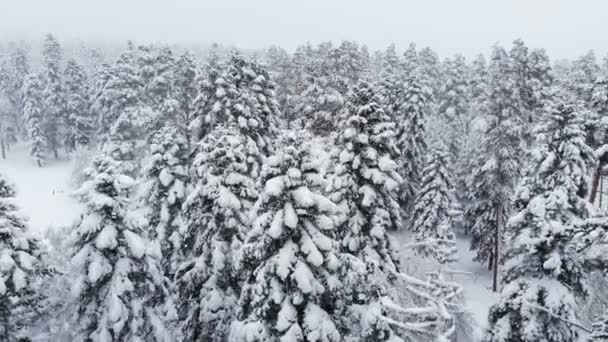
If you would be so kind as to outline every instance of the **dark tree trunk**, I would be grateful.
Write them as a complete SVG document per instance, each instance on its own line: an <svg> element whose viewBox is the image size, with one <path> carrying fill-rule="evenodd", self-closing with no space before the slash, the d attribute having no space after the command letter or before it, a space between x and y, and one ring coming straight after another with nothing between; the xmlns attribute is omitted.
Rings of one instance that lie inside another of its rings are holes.
<svg viewBox="0 0 608 342"><path fill-rule="evenodd" d="M3 137L0 137L0 147L1 151L2 159L6 159L6 145Z"/></svg>
<svg viewBox="0 0 608 342"><path fill-rule="evenodd" d="M501 234L502 214L502 204L498 204L496 210L496 223L495 230L494 234L495 234L493 257L493 283L492 287L494 292L498 292L498 270L499 262L498 264L499 256L500 238Z"/></svg>
<svg viewBox="0 0 608 342"><path fill-rule="evenodd" d="M589 196L589 201L593 204L594 204L596 197L598 187L601 174L601 162L595 169L593 174L592 181L591 190Z"/></svg>

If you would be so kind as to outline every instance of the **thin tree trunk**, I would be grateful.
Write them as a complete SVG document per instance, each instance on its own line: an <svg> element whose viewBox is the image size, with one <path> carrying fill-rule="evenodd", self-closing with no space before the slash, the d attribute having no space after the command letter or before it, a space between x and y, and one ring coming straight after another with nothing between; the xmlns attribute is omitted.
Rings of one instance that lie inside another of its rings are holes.
<svg viewBox="0 0 608 342"><path fill-rule="evenodd" d="M489 259L488 266L488 271L491 271L493 268L493 257L491 254Z"/></svg>
<svg viewBox="0 0 608 342"><path fill-rule="evenodd" d="M601 168L601 164L598 164L594 171L592 179L591 192L590 191L589 203L594 204L596 197L598 187L600 178Z"/></svg>
<svg viewBox="0 0 608 342"><path fill-rule="evenodd" d="M3 136L0 136L0 147L1 151L2 159L6 159L6 146L5 141Z"/></svg>
<svg viewBox="0 0 608 342"><path fill-rule="evenodd" d="M602 208L603 192L603 178L600 174L600 184L599 189L600 187L599 194L599 206L600 210Z"/></svg>
<svg viewBox="0 0 608 342"><path fill-rule="evenodd" d="M494 242L493 265L493 283L492 287L494 292L498 292L498 268L500 238L502 215L502 204L498 204L496 210L496 215L495 238Z"/></svg>

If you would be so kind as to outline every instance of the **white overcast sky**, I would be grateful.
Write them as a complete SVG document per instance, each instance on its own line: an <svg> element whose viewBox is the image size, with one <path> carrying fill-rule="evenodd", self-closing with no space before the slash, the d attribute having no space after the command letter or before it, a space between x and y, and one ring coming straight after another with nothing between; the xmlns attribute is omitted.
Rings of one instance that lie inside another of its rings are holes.
<svg viewBox="0 0 608 342"><path fill-rule="evenodd" d="M306 41L353 39L365 43L372 49L383 48L393 41L403 50L411 40L421 46L431 46L443 56L458 52L469 56L479 52L487 52L490 46L497 42L507 45L516 38L521 37L532 47L545 47L554 58L573 58L593 48L601 58L608 52L608 0L297 0L41 0L0 0L0 37L37 39L47 32L55 33L60 39L74 39L156 41L171 43L212 43L233 44L245 48L263 47L275 44L291 49Z"/></svg>

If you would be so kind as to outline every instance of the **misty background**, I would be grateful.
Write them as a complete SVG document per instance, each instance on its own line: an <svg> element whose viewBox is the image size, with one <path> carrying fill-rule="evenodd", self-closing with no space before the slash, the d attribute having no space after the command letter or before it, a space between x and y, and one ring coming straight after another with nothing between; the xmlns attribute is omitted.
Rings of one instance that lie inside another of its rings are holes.
<svg viewBox="0 0 608 342"><path fill-rule="evenodd" d="M457 53L470 57L478 53L487 53L494 43L509 45L515 38L521 38L531 46L544 47L554 59L578 57L589 49L594 49L598 56L604 56L608 51L605 45L608 27L605 23L608 2L597 0L568 1L564 0L496 0L433 0L429 1L395 0L366 1L362 0L309 0L305 1L261 0L257 1L243 0L202 1L192 0L116 0L94 1L72 0L0 0L0 36L5 40L40 40L45 33L52 32L61 40L83 40L112 43L121 42L131 39L139 43L158 42L172 44L207 45L214 42L246 48L264 48L275 44L290 50L305 42L355 40L367 45L372 49L382 49L393 42L403 50L411 41L420 46L430 46L443 57Z"/></svg>

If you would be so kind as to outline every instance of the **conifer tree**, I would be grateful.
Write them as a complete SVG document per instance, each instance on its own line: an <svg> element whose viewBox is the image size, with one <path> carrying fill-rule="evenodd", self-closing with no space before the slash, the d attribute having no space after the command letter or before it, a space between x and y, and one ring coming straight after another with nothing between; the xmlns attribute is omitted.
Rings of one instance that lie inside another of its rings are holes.
<svg viewBox="0 0 608 342"><path fill-rule="evenodd" d="M167 291L158 256L149 249L141 226L141 218L128 214L128 196L134 184L133 179L121 173L120 162L107 155L102 155L94 160L88 172L88 179L77 192L85 206L85 212L75 228L73 264L78 268L78 275L73 285L72 292L76 295L78 319L74 327L79 339L90 341L172 341L173 337L169 321L175 314L172 301Z"/></svg>
<svg viewBox="0 0 608 342"><path fill-rule="evenodd" d="M593 152L585 143L585 133L582 129L577 107L568 103L557 95L552 104L547 106L542 123L535 134L539 137L538 150L534 151L530 169L521 183L515 203L518 212L509 219L508 230L514 234L505 256L505 268L501 300L490 309L489 326L484 342L511 341L582 341L582 335L575 323L580 313L577 301L587 296L586 278L581 259L574 248L572 241L575 225L590 216L591 208L585 197L588 191L588 171L593 159Z"/></svg>
<svg viewBox="0 0 608 342"><path fill-rule="evenodd" d="M169 123L152 137L150 147L150 154L144 162L142 173L144 178L139 195L142 199L143 206L146 210L146 224L149 228L149 237L157 244L162 256L161 264L164 274L172 279L181 261L181 245L186 228L186 223L182 211L182 207L187 195L186 191L188 183L188 145L185 137L181 135L178 129Z"/></svg>
<svg viewBox="0 0 608 342"><path fill-rule="evenodd" d="M226 121L230 113L232 102L237 97L237 90L232 78L227 72L225 67L221 62L215 51L211 51L209 56L208 61L203 70L203 74L197 80L198 92L193 103L193 116L190 123L190 130L194 133L193 140L198 141L208 134L218 124Z"/></svg>
<svg viewBox="0 0 608 342"><path fill-rule="evenodd" d="M295 112L299 115L303 123L297 125L308 129L315 134L322 136L327 136L335 131L339 118L339 114L344 104L342 95L337 91L331 88L325 77L314 78L313 76L307 81L307 87L298 98L298 103L295 107Z"/></svg>
<svg viewBox="0 0 608 342"><path fill-rule="evenodd" d="M410 43L407 48L403 55L403 67L406 78L410 79L415 76L420 77L420 70L418 52L417 52L415 43Z"/></svg>
<svg viewBox="0 0 608 342"><path fill-rule="evenodd" d="M332 217L336 206L317 190L320 171L312 160L307 147L296 136L295 141L284 142L280 151L269 158L263 169L261 177L265 185L260 197L256 221L245 242L242 259L245 269L253 270L246 280L240 299L243 320L236 325L232 335L236 341L342 341L342 337L332 314L338 301L341 289L338 272L340 265L337 254L337 244Z"/></svg>
<svg viewBox="0 0 608 342"><path fill-rule="evenodd" d="M177 126L182 128L186 135L188 141L190 141L190 132L189 127L194 114L194 102L198 92L196 85L196 81L199 77L200 71L195 62L194 58L190 53L186 52L179 57L176 63L175 88L174 95L180 105L180 114L178 118Z"/></svg>
<svg viewBox="0 0 608 342"><path fill-rule="evenodd" d="M402 189L400 190L399 199L402 210L409 216L413 202L420 185L422 172L421 167L424 161L424 155L427 149L427 145L425 135L425 114L430 103L432 94L430 88L424 85L419 78L414 75L409 77L402 90L399 94L401 101L398 107L396 118L398 132L397 141L397 146L400 152L400 156L397 160L400 174L403 180Z"/></svg>
<svg viewBox="0 0 608 342"><path fill-rule="evenodd" d="M441 64L437 53L429 47L425 47L418 52L417 61L418 61L419 75L423 81L431 88L434 99L438 99L443 82Z"/></svg>
<svg viewBox="0 0 608 342"><path fill-rule="evenodd" d="M40 283L42 271L42 265L38 243L30 234L24 217L18 212L18 208L14 201L16 193L14 186L0 173L0 259L0 341L26 341L32 338L30 328L41 311Z"/></svg>
<svg viewBox="0 0 608 342"><path fill-rule="evenodd" d="M470 118L467 117L469 113L468 82L466 75L466 64L463 56L457 55L453 59L449 59L444 62L443 67L445 81L439 92L438 99L438 114L440 118L447 126L449 130L444 136L444 141L448 148L450 153L456 158L459 156L464 136L468 135L468 131Z"/></svg>
<svg viewBox="0 0 608 342"><path fill-rule="evenodd" d="M26 78L29 74L29 65L26 51L20 46L9 45L6 57L0 67L0 92L2 92L6 100L2 100L0 104L0 115L2 118L2 124L0 124L0 142L2 150L2 155L4 158L8 149L24 135L25 127L25 121L23 91L23 86Z"/></svg>
<svg viewBox="0 0 608 342"><path fill-rule="evenodd" d="M43 88L41 80L38 75L29 75L25 81L23 90L24 96L24 111L27 131L30 141L30 154L39 166L43 166L46 160L47 146L47 140L44 128L44 119L43 111L45 107L43 96Z"/></svg>
<svg viewBox="0 0 608 342"><path fill-rule="evenodd" d="M180 267L176 278L179 290L181 328L185 338L190 341L225 341L231 324L236 318L238 311L237 301L239 297L242 278L237 269L236 260L245 237L250 228L250 220L249 213L257 197L256 179L251 177L249 173L251 167L250 150L256 149L256 145L240 133L237 127L225 128L220 126L202 139L197 145L192 167L194 187L184 206L186 214L187 228L183 238L184 260Z"/></svg>
<svg viewBox="0 0 608 342"><path fill-rule="evenodd" d="M394 242L387 231L399 229L401 225L400 209L397 200L397 192L401 183L395 159L398 155L395 140L395 125L380 105L380 99L373 88L365 82L360 82L353 90L346 104L343 116L343 120L336 144L341 149L330 187L330 199L339 206L341 228L338 235L342 251L347 257L344 277L347 308L343 314L342 320L354 322L361 325L360 336L370 341L388 339L393 336L390 324L380 318L382 312L372 309L379 299L377 295L391 285L387 277L400 269ZM366 280L374 278L373 283Z"/></svg>
<svg viewBox="0 0 608 342"><path fill-rule="evenodd" d="M246 60L238 54L233 54L227 71L235 84L237 93L232 106L228 120L229 123L234 123L238 126L242 133L250 138L257 144L259 149L262 153L267 154L272 150L272 143L271 139L277 134L277 121L281 114L275 96L275 86L273 81L269 77L267 70L258 64Z"/></svg>
<svg viewBox="0 0 608 342"><path fill-rule="evenodd" d="M84 70L75 60L69 60L64 74L66 95L66 135L64 144L68 151L74 151L77 147L86 146L90 144L93 137L93 129L94 121L90 109L90 105L88 97L88 80Z"/></svg>
<svg viewBox="0 0 608 342"><path fill-rule="evenodd" d="M484 174L485 180L492 188L491 192L481 195L477 201L479 205L487 207L492 203L496 205L493 211L495 225L494 238L488 240L494 243L492 256L503 254L499 249L504 232L504 212L510 210L510 203L516 184L520 178L522 161L525 147L525 120L519 100L518 90L510 73L510 61L505 50L495 45L489 68L489 92L483 108L486 115L484 116L485 124L479 154L484 156L483 163L480 167ZM496 292L498 286L498 258L493 258L493 288ZM480 192L488 189L480 188ZM483 218L479 216L474 220Z"/></svg>
<svg viewBox="0 0 608 342"><path fill-rule="evenodd" d="M608 315L605 311L601 316L597 318L597 320L593 322L591 337L591 341L596 342L603 342L608 341Z"/></svg>
<svg viewBox="0 0 608 342"><path fill-rule="evenodd" d="M448 211L452 200L450 193L451 181L447 171L448 159L447 153L439 148L433 148L427 155L422 175L421 187L416 197L413 209L411 231L416 232L417 252L424 257L430 257L442 264L457 261L455 242L455 236L448 215Z"/></svg>
<svg viewBox="0 0 608 342"><path fill-rule="evenodd" d="M44 64L46 68L45 75L45 86L44 91L45 109L44 124L43 128L47 141L48 148L52 151L55 158L58 159L58 151L62 142L62 131L66 124L65 121L67 118L66 113L65 92L63 88L63 82L60 69L62 54L61 48L55 37L51 34L47 34L43 46L43 52Z"/></svg>
<svg viewBox="0 0 608 342"><path fill-rule="evenodd" d="M20 125L17 121L18 117L15 113L16 109L10 102L6 96L1 96L0 99L0 154L3 159L6 159L6 154L11 145L15 144L18 140L18 128ZM2 86L0 85L0 91Z"/></svg>

